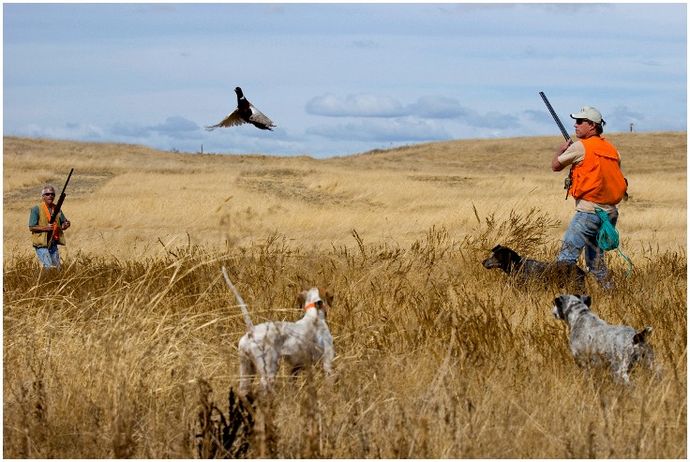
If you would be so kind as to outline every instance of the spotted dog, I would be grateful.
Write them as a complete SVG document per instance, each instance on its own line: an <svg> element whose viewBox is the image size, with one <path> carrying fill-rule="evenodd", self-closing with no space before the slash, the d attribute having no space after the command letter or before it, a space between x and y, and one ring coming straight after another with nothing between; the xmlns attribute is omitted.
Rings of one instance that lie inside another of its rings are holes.
<svg viewBox="0 0 690 462"><path fill-rule="evenodd" d="M652 330L650 326L638 331L631 327L622 325L611 325L601 319L591 311L591 297L584 295L574 295L566 294L555 298L552 313L556 319L562 320L567 324L569 331L569 343L571 352L576 362L580 367L603 366L609 366L615 380L625 383L629 383L629 375L633 367L641 362L654 371L654 356L651 346L646 342L646 338Z"/></svg>
<svg viewBox="0 0 690 462"><path fill-rule="evenodd" d="M224 267L223 272L228 286L236 296L243 314L247 330L238 343L240 366L240 375L239 394L246 397L251 391L252 378L259 374L261 386L265 392L271 390L280 366L281 359L285 361L293 374L320 361L326 373L330 375L332 371L332 363L335 355L332 336L326 322L326 318L334 297L329 290L312 288L298 294L298 302L305 315L296 322L271 321L253 325L248 313L246 305L230 281Z"/></svg>

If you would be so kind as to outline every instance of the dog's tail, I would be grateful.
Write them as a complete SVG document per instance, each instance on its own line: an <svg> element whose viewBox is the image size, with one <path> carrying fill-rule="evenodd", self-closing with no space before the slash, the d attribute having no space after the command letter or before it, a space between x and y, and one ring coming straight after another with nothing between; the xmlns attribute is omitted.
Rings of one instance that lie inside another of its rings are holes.
<svg viewBox="0 0 690 462"><path fill-rule="evenodd" d="M228 286L234 294L239 304L248 332L253 332L254 327L249 315L246 304L242 298L239 293L230 280L227 274L225 267L223 265L222 270L223 275Z"/></svg>

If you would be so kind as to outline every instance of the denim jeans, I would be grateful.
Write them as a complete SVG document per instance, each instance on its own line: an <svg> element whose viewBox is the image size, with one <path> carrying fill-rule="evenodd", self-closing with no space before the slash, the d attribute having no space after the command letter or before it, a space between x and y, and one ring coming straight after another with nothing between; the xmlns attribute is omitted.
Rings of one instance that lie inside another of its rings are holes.
<svg viewBox="0 0 690 462"><path fill-rule="evenodd" d="M564 261L570 263L576 264L583 249L585 254L585 262L590 272L604 288L613 288L613 283L610 279L605 259L605 252L598 247L597 242L597 235L602 224L601 219L594 213L590 213L577 211L571 222L564 236L561 251L557 257L557 261ZM618 211L609 212L609 220L615 227L618 217Z"/></svg>
<svg viewBox="0 0 690 462"><path fill-rule="evenodd" d="M47 248L40 248L36 247L35 250L38 258L44 268L60 268L60 259L58 247L57 243L53 243Z"/></svg>

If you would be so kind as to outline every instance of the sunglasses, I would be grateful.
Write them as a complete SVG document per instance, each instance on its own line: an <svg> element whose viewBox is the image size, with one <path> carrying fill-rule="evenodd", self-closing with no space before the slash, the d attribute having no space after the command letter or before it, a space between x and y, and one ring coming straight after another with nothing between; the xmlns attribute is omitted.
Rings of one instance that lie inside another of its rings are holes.
<svg viewBox="0 0 690 462"><path fill-rule="evenodd" d="M591 122L587 119L583 119L579 118L575 120L576 125L579 125L584 123L585 122Z"/></svg>
<svg viewBox="0 0 690 462"><path fill-rule="evenodd" d="M54 198L55 194L56 193L44 193L43 196L53 196Z"/></svg>

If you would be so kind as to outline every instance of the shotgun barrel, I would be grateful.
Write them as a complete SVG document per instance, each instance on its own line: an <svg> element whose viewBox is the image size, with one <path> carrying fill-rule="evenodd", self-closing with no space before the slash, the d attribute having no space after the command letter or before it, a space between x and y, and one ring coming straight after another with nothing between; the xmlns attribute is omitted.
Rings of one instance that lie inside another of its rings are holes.
<svg viewBox="0 0 690 462"><path fill-rule="evenodd" d="M558 116L551 105L548 99L544 93L540 91L539 94L541 97L552 117L556 123L566 141L572 143L572 139L563 125ZM565 199L567 200L569 192L572 182L572 164L568 175L564 181L564 188L566 191Z"/></svg>
<svg viewBox="0 0 690 462"><path fill-rule="evenodd" d="M58 201L56 205L50 218L49 223L52 225L55 221L59 215L63 203L66 196L65 190L69 182L72 175L74 169L72 168L70 171L66 181L64 185Z"/></svg>
<svg viewBox="0 0 690 462"><path fill-rule="evenodd" d="M566 141L570 141L571 138L558 116L555 112L544 92L538 92L541 97L552 117L556 123Z"/></svg>

